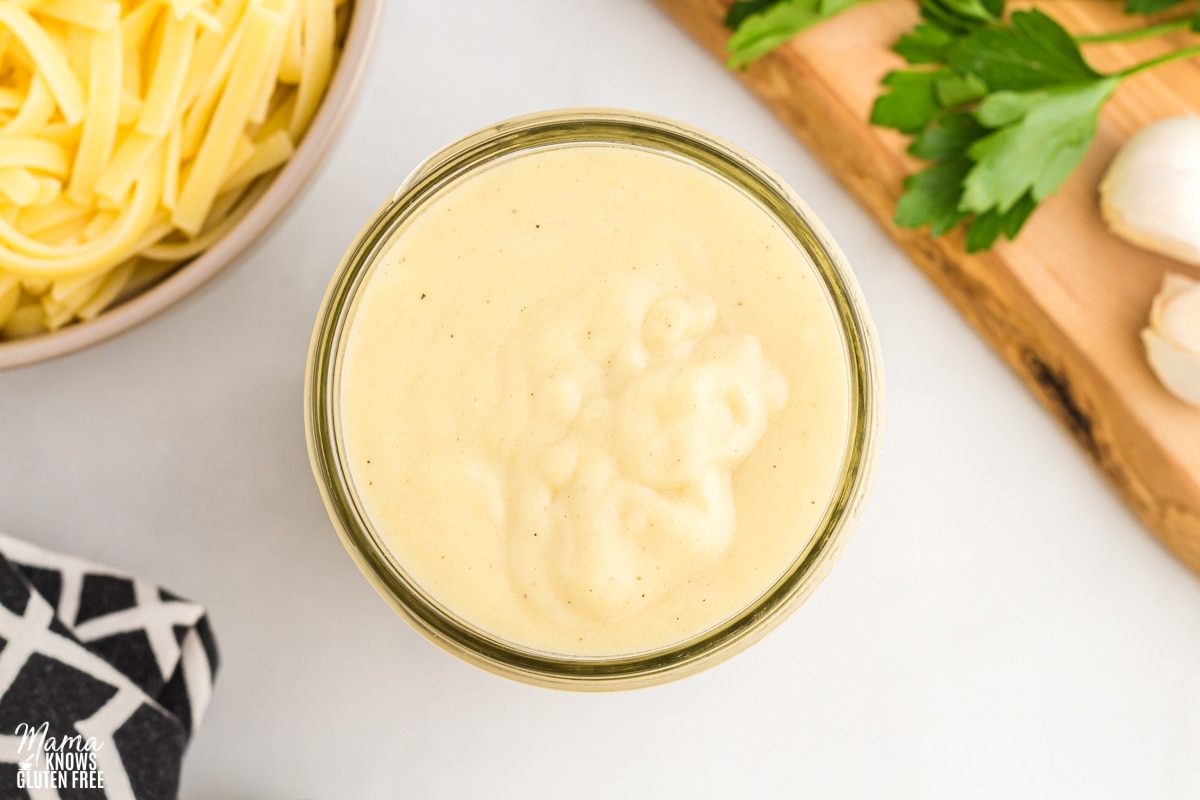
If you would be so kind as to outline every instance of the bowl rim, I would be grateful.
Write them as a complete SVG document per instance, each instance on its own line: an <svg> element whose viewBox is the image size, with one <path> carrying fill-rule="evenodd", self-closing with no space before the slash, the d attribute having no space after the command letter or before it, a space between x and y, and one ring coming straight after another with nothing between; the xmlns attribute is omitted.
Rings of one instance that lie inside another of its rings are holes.
<svg viewBox="0 0 1200 800"><path fill-rule="evenodd" d="M342 131L363 82L376 39L386 0L354 0L352 18L338 63L314 120L295 152L246 215L214 245L151 288L101 313L93 320L71 324L57 331L0 343L0 370L57 358L105 341L168 309L238 261L269 232L308 187Z"/></svg>

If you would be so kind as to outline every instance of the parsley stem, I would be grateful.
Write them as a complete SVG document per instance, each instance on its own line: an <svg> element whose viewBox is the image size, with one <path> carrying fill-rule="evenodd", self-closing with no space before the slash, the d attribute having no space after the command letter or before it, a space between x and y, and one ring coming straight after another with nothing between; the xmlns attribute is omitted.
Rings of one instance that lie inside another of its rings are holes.
<svg viewBox="0 0 1200 800"><path fill-rule="evenodd" d="M1096 44L1131 41L1154 37L1173 32L1187 29L1192 23L1192 17L1187 17L1154 25L1109 33L1077 36L1073 37L1076 43L1083 44Z"/></svg>
<svg viewBox="0 0 1200 800"><path fill-rule="evenodd" d="M1200 56L1200 45L1195 45L1170 52L1124 69L1115 75L1125 78L1151 68L1173 61L1196 56Z"/></svg>

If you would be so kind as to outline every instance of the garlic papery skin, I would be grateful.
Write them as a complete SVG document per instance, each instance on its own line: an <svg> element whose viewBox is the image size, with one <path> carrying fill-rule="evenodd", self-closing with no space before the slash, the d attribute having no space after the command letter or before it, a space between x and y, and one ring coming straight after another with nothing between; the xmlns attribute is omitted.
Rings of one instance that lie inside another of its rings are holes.
<svg viewBox="0 0 1200 800"><path fill-rule="evenodd" d="M1167 273L1161 291L1153 302L1148 326L1141 333L1150 366L1161 382L1172 394L1193 405L1200 406L1200 282L1177 274Z"/></svg>
<svg viewBox="0 0 1200 800"><path fill-rule="evenodd" d="M1126 142L1109 167L1100 185L1101 211L1103 217L1114 233L1143 248L1170 256L1187 263L1200 264L1200 116L1182 116L1153 123L1138 132Z"/></svg>

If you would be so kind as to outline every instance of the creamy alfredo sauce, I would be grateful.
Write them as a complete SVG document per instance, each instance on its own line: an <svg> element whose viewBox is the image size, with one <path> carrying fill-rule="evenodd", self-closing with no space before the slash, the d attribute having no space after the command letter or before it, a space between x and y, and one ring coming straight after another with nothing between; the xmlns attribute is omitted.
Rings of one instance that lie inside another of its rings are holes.
<svg viewBox="0 0 1200 800"><path fill-rule="evenodd" d="M750 603L776 580L813 533L837 480L847 433L849 386L842 333L812 263L771 216L734 186L694 164L653 152L615 145L575 145L520 154L470 175L442 191L398 231L363 285L352 315L340 380L340 418L351 478L372 524L413 579L446 607L477 627L522 646L563 655L628 655L667 646L724 621Z"/></svg>

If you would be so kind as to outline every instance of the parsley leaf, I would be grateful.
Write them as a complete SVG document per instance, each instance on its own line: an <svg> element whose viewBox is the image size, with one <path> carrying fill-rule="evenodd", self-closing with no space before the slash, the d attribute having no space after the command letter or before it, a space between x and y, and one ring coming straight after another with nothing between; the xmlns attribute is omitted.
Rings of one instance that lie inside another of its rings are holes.
<svg viewBox="0 0 1200 800"><path fill-rule="evenodd" d="M889 90L876 98L870 116L871 124L895 129L903 133L916 134L923 130L946 110L979 100L987 94L987 87L975 76L958 74L947 68L934 71L905 70L887 73L881 83Z"/></svg>
<svg viewBox="0 0 1200 800"><path fill-rule="evenodd" d="M904 58L908 64L913 65L945 63L947 56L947 50L954 41L954 34L935 23L925 23L917 25L913 32L903 35L893 46L893 51Z"/></svg>
<svg viewBox="0 0 1200 800"><path fill-rule="evenodd" d="M1004 0L919 0L920 11L923 18L948 31L959 34L972 30L982 25L1000 22L1004 11Z"/></svg>
<svg viewBox="0 0 1200 800"><path fill-rule="evenodd" d="M977 120L993 132L972 145L967 152L975 165L963 182L962 210L980 214L995 209L1002 213L1008 212L1028 191L1037 202L1056 191L1082 160L1094 137L1101 108L1119 84L1120 77L1107 77L1081 84L1027 92L1001 92L992 94L983 100L975 114Z"/></svg>
<svg viewBox="0 0 1200 800"><path fill-rule="evenodd" d="M735 13L736 5L730 9L730 14L741 21L725 45L730 55L726 64L732 68L743 67L782 44L798 33L853 6L869 0L777 0L769 4L749 0L754 7L753 14L747 6Z"/></svg>
<svg viewBox="0 0 1200 800"><path fill-rule="evenodd" d="M894 218L896 224L906 228L915 229L929 224L932 236L940 236L954 229L968 217L967 213L959 210L960 184L972 166L968 158L962 157L938 162L906 178L904 182L905 193L898 202Z"/></svg>
<svg viewBox="0 0 1200 800"><path fill-rule="evenodd" d="M893 51L902 56L910 65L944 63L948 62L948 52L951 46L961 36L980 27L1000 23L1004 9L1004 0L918 0L921 16L925 21L917 25L912 32L904 35L893 45Z"/></svg>
<svg viewBox="0 0 1200 800"><path fill-rule="evenodd" d="M986 96L988 88L979 77L969 74L958 74L947 70L935 83L934 89L939 103L943 108L950 108L980 100Z"/></svg>
<svg viewBox="0 0 1200 800"><path fill-rule="evenodd" d="M731 30L735 30L749 17L765 10L784 1L785 0L736 0L729 9L724 19L724 25Z"/></svg>
<svg viewBox="0 0 1200 800"><path fill-rule="evenodd" d="M1026 193L1008 211L1002 212L994 210L974 218L967 228L966 243L966 250L971 253L989 249L1002 233L1010 240L1014 239L1038 204L1031 194Z"/></svg>
<svg viewBox="0 0 1200 800"><path fill-rule="evenodd" d="M1102 77L1085 62L1071 35L1046 14L1035 9L1027 12L1014 12L1008 27L979 27L955 42L948 50L948 64L958 72L977 75L991 90L1027 91L1064 84L1085 82Z"/></svg>
<svg viewBox="0 0 1200 800"><path fill-rule="evenodd" d="M980 125L972 114L965 112L956 112L945 116L935 125L929 127L914 139L907 150L910 154L921 159L933 161L949 159L965 155L970 146L987 134L987 129Z"/></svg>
<svg viewBox="0 0 1200 800"><path fill-rule="evenodd" d="M947 116L917 137L908 150L914 155L935 161L932 165L906 179L904 184L906 191L898 203L894 221L903 227L916 228L929 225L932 236L940 236L952 230L970 217L970 213L961 208L963 184L974 163L967 154L971 146L988 132L970 113L958 112ZM969 253L989 249L1000 236L1015 237L1038 203L1027 193L1007 211L992 210L974 217L967 228L966 248Z"/></svg>
<svg viewBox="0 0 1200 800"><path fill-rule="evenodd" d="M989 248L1000 236L1015 237L1042 199L1056 191L1081 162L1095 135L1100 110L1119 84L1122 76L1103 76L1088 65L1074 40L1056 21L1038 10L1013 13L1008 24L981 23L952 37L949 43L935 30L942 22L925 22L899 43L907 52L938 68L892 73L882 81L886 90L876 101L872 122L916 135L908 152L933 164L905 180L905 192L898 204L895 223L912 228L928 225L936 237L967 221L966 246L971 252ZM944 9L948 0L922 0L922 9Z"/></svg>
<svg viewBox="0 0 1200 800"><path fill-rule="evenodd" d="M957 112L946 116L920 133L909 147L911 155L934 162L931 166L907 178L904 183L906 192L899 201L894 221L903 227L916 228L929 224L933 236L939 236L952 230L969 216L967 212L960 210L962 183L973 165L966 153L969 147L987 132L969 113Z"/></svg>
<svg viewBox="0 0 1200 800"><path fill-rule="evenodd" d="M882 85L891 90L876 98L870 117L872 124L895 129L903 133L916 134L925 128L940 115L942 108L935 90L939 79L950 74L946 69L935 72L909 71L896 71L888 73L882 80Z"/></svg>

